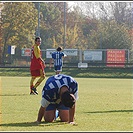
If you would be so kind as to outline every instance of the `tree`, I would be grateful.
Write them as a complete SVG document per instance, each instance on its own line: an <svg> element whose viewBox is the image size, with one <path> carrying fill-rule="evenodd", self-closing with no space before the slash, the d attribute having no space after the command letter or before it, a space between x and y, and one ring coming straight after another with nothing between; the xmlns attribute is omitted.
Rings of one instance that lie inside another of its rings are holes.
<svg viewBox="0 0 133 133"><path fill-rule="evenodd" d="M44 3L40 3L41 7L40 9L41 11L41 22L41 37L43 41L42 47L45 48L54 48L60 45L64 46L64 25L64 2L42 2ZM70 12L69 13L69 9L67 3L66 4L66 37L66 41L65 48L77 48L77 46L80 46L81 42L81 37L83 40L84 35L80 32L82 31L81 27L81 24L83 19L80 17L83 17L79 14L80 12L75 7L74 11ZM79 36L80 34L80 38ZM37 5L36 6L37 8Z"/></svg>
<svg viewBox="0 0 133 133"><path fill-rule="evenodd" d="M40 32L41 36L43 43L42 41L42 46L40 47L46 48L50 48L52 47L54 42L56 41L56 37L59 32L59 27L62 25L60 21L59 20L61 16L61 12L60 12L58 7L52 2L43 2L41 3L40 4L40 17L41 15L40 20Z"/></svg>
<svg viewBox="0 0 133 133"><path fill-rule="evenodd" d="M82 30L85 19L85 17L83 13L82 15L82 11L80 7L75 5L73 8L73 11L69 12L67 12L66 19L67 17L66 22L67 26L66 30L67 28L66 33L66 47L71 48L76 48L83 49L87 48L85 46L86 40L84 35L83 34L83 30Z"/></svg>
<svg viewBox="0 0 133 133"><path fill-rule="evenodd" d="M129 27L131 25L132 19L132 2L116 2L112 3L110 2L111 7L112 9L113 17L116 21L117 23L122 24L124 23L128 25Z"/></svg>
<svg viewBox="0 0 133 133"><path fill-rule="evenodd" d="M25 44L28 48L29 47L34 43L35 31L37 24L37 11L35 8L33 3L31 2L5 2L4 4L3 2L2 17L2 41L4 46L3 53L3 57L2 59L6 58L5 57L8 45L16 45L16 47L22 48ZM4 63L4 60L3 61Z"/></svg>
<svg viewBox="0 0 133 133"><path fill-rule="evenodd" d="M129 26L131 25L132 19L132 2L84 2L86 3L82 4L83 7L85 11L84 11L86 16L89 16L91 18L100 19L104 20L104 21L113 19L114 20L118 23L120 24L124 23L128 25Z"/></svg>
<svg viewBox="0 0 133 133"><path fill-rule="evenodd" d="M0 63L1 65L2 53L2 47L3 49L2 40L2 25L1 27L2 22L1 15L1 11L3 7L3 3L0 3Z"/></svg>
<svg viewBox="0 0 133 133"><path fill-rule="evenodd" d="M130 49L131 47L131 34L129 34L130 29L132 25L131 19L132 17L131 2L84 2L81 8L81 5L77 5L79 6L86 17L86 19L84 16L84 21L82 21L82 28L83 34L88 41L86 44L88 49L103 48L124 48Z"/></svg>
<svg viewBox="0 0 133 133"><path fill-rule="evenodd" d="M120 25L116 23L118 22L113 21L109 21L107 22L103 22L98 24L98 28L96 32L94 29L88 37L88 48L93 49L131 49L131 41L128 27L124 26L126 25Z"/></svg>

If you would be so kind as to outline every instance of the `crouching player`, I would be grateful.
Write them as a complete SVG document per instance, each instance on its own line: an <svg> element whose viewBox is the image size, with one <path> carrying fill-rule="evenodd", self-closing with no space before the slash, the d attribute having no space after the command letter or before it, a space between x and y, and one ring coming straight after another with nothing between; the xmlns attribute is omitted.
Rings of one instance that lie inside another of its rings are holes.
<svg viewBox="0 0 133 133"><path fill-rule="evenodd" d="M76 101L78 98L78 84L75 80L75 79L68 75L58 74L59 75L55 75L48 78L44 86L42 91L42 95L41 106L39 110L37 119L36 123L40 124L43 117L44 117L45 122L53 122L55 119L55 113L57 109L59 112L59 117L62 122L67 122L71 124L75 124L74 119L75 112L76 106Z"/></svg>

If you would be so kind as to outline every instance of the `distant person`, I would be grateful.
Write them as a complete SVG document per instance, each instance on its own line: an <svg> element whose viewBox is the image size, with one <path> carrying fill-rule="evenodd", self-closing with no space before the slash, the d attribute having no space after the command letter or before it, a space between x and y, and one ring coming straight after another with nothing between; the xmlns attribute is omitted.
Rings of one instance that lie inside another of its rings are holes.
<svg viewBox="0 0 133 133"><path fill-rule="evenodd" d="M78 84L75 79L68 75L60 74L57 75L55 75L48 78L44 86L42 91L42 95L41 106L39 110L37 120L36 122L37 124L41 123L42 118L44 118L45 122L53 122L55 119L56 115L55 114L57 109L59 112L59 117L62 122L67 122L71 124L75 124L74 119L75 121L74 117L76 108L76 102L78 98Z"/></svg>
<svg viewBox="0 0 133 133"><path fill-rule="evenodd" d="M32 47L31 52L31 58L30 71L31 75L30 86L30 94L37 95L38 95L37 89L36 89L45 78L45 73L44 69L46 66L44 61L41 56L40 43L41 45L41 39L40 37L36 37L35 39L35 43ZM34 82L37 77L39 77L39 78L35 84L34 83Z"/></svg>
<svg viewBox="0 0 133 133"><path fill-rule="evenodd" d="M56 52L54 52L51 54L52 58L50 61L50 70L52 66L52 61L54 64L54 69L56 74L58 74L62 71L63 63L63 58L67 56L66 54L61 51L63 50L62 47L58 47L56 50Z"/></svg>

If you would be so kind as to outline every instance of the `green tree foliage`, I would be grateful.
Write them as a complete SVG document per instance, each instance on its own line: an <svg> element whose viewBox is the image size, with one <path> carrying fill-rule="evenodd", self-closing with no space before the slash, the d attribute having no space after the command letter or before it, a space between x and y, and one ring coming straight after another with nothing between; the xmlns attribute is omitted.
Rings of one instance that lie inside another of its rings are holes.
<svg viewBox="0 0 133 133"><path fill-rule="evenodd" d="M98 20L89 18L85 18L82 24L82 27L83 35L86 37L90 34L92 30L97 30L97 26Z"/></svg>
<svg viewBox="0 0 133 133"><path fill-rule="evenodd" d="M98 29L96 30L92 30L88 37L88 48L93 49L97 48L98 49L130 49L131 47L131 43L130 36L128 30L128 28L124 25L120 25L116 23L118 22L114 21L110 21L106 22L103 22L98 24Z"/></svg>
<svg viewBox="0 0 133 133"><path fill-rule="evenodd" d="M34 7L34 5L33 3L21 2L10 2L6 3L5 1L4 6L4 7L2 11L2 20L3 36L3 40L5 40L7 45L15 45L19 47L21 47L26 44L30 44L31 43L34 36L36 25L37 27L37 11Z"/></svg>
<svg viewBox="0 0 133 133"><path fill-rule="evenodd" d="M77 5L80 9L78 15L81 14L82 14L83 11L86 17L82 18L85 20L83 21L82 22L82 31L84 36L84 47L87 46L85 47L89 49L108 48L117 48L121 49L122 48L126 49L126 48L130 49L131 47L131 34L127 33L133 29L131 29L132 27L132 2L90 2L86 2L82 5L78 4ZM86 43L85 39L87 39L87 41Z"/></svg>
<svg viewBox="0 0 133 133"><path fill-rule="evenodd" d="M38 13L39 13L40 30L40 34L42 41L41 48L43 49L52 48L56 48L59 44L67 48L78 48L83 50L86 49L99 49L114 48L118 48L131 49L131 34L128 33L131 31L131 17L130 19L131 13L131 4L128 9L124 3L110 4L112 6L107 6L103 3L97 4L93 2L89 3L86 7L88 11L85 15L84 11L84 6L80 7L78 3L70 12L67 2L9 2L5 2L2 11L2 25L1 23L2 31L2 43L4 46L4 51L6 51L8 45L15 45L20 48L24 47L30 47L34 41L35 31L37 31L38 19ZM66 3L66 8L65 12L66 18L65 45L64 42L64 3ZM124 18L118 20L119 16L123 17L122 13L124 12ZM39 3L40 3L40 12L38 12L38 7ZM112 7L111 10L106 7ZM130 22L130 27L128 26Z"/></svg>
<svg viewBox="0 0 133 133"><path fill-rule="evenodd" d="M41 2L40 5L40 13L41 11L40 16L41 16L40 19L41 17L40 23L41 23L40 27L41 31L41 37L43 41L42 44L43 42L42 47L45 48L49 48L53 47L54 44L53 44L56 40L57 36L59 32L59 27L62 25L60 21L59 20L61 17L61 12L59 10L58 6L55 6L55 4L51 2Z"/></svg>
<svg viewBox="0 0 133 133"><path fill-rule="evenodd" d="M49 2L43 3L45 2L41 3L40 2L41 8L40 7L41 14L40 12L41 20L41 35L43 42L41 43L43 43L41 47L44 48L55 48L59 45L61 45L65 47L66 48L79 48L82 41L83 44L84 37L82 33L81 24L83 19L81 19L81 17L78 13L77 14L78 10L74 10L73 12L69 12L68 6L66 2L66 14L64 14L64 2ZM64 31L64 15L66 15L66 31ZM65 43L64 41L64 34L65 36ZM36 6L37 8L37 3Z"/></svg>
<svg viewBox="0 0 133 133"><path fill-rule="evenodd" d="M3 54L3 59L5 54L6 54L8 44L9 45L17 45L15 46L21 48L25 45L28 47L32 45L35 42L33 42L35 34L35 29L37 25L37 11L35 8L33 3L29 2L6 2L3 4L2 15L2 39L4 47Z"/></svg>
<svg viewBox="0 0 133 133"><path fill-rule="evenodd" d="M123 23L129 25L127 26L131 26L132 18L132 2L112 2L114 3L110 2L110 6L111 5L114 18L117 22L117 23L122 24Z"/></svg>
<svg viewBox="0 0 133 133"><path fill-rule="evenodd" d="M66 47L70 48L74 48L85 49L86 47L85 48L86 41L85 36L83 34L82 26L84 22L84 15L82 15L79 9L80 8L76 8L76 6L73 11L69 12L67 12L66 21L67 28L66 29L66 45L67 45Z"/></svg>

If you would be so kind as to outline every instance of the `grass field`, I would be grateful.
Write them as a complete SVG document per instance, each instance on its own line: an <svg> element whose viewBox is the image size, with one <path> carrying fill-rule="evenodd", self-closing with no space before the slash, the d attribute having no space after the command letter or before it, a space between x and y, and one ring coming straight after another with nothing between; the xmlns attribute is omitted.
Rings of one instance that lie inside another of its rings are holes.
<svg viewBox="0 0 133 133"><path fill-rule="evenodd" d="M132 79L98 78L76 78L79 84L79 98L77 102L75 120L78 125L77 126L73 126L69 124L63 123L58 120L53 123L46 123L44 122L39 125L32 123L36 120L39 107L40 107L41 94L41 90L45 81L40 85L38 89L39 95L29 95L29 85L30 77L5 76L1 76L0 79L0 131L44 131L42 132L49 131L106 131L133 131L133 110L132 105L133 96L132 98L133 92L133 88Z"/></svg>
<svg viewBox="0 0 133 133"><path fill-rule="evenodd" d="M79 78L120 78L129 79L133 78L133 68L114 68L98 67L90 67L92 68L88 67L90 68L63 68L63 74L71 75L71 76ZM29 68L0 68L0 76L30 76ZM45 69L47 77L52 75L56 73L54 72L52 68L51 71L47 66Z"/></svg>

